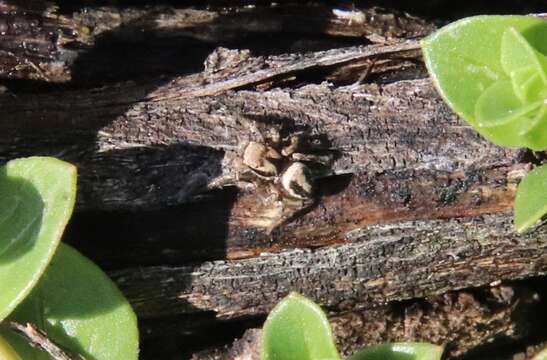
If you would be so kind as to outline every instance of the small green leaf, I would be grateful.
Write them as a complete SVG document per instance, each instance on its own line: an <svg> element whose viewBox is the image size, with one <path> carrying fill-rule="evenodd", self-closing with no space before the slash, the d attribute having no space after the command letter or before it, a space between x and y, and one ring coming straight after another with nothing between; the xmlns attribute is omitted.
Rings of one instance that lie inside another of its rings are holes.
<svg viewBox="0 0 547 360"><path fill-rule="evenodd" d="M538 74L543 82L547 84L547 60L544 55L535 50L521 33L515 27L509 27L503 32L501 48L501 63L505 73L511 76L513 72L517 71L524 68L532 67L535 74Z"/></svg>
<svg viewBox="0 0 547 360"><path fill-rule="evenodd" d="M440 360L443 352L443 347L425 343L389 343L368 348L361 351L348 358L347 360Z"/></svg>
<svg viewBox="0 0 547 360"><path fill-rule="evenodd" d="M547 86L547 58L542 54L536 51L520 33L515 28L511 27L504 32L502 39L501 54L501 62L505 72L512 80L514 90L521 100L523 102L543 101L542 90Z"/></svg>
<svg viewBox="0 0 547 360"><path fill-rule="evenodd" d="M547 95L547 43L544 39L547 35L547 22L539 18L528 16L478 16L461 20L444 27L422 41L425 62L435 85L449 106L480 133L492 142L502 146L519 147L530 145L535 149L547 149L547 143L523 137L522 127L535 129L530 124L537 114Z"/></svg>
<svg viewBox="0 0 547 360"><path fill-rule="evenodd" d="M546 348L539 353L534 356L532 360L547 360L547 348Z"/></svg>
<svg viewBox="0 0 547 360"><path fill-rule="evenodd" d="M535 112L539 109L543 102L535 102L527 104L521 102L514 92L510 81L506 80L496 82L483 92L477 101L476 106L476 116L477 122L479 127L495 128L509 125L518 127L521 124L517 122L523 117ZM514 136L514 134L508 134Z"/></svg>
<svg viewBox="0 0 547 360"><path fill-rule="evenodd" d="M310 300L296 293L292 293L276 305L267 318L263 329L262 360L339 360L340 358L335 345L329 322L320 307Z"/></svg>
<svg viewBox="0 0 547 360"><path fill-rule="evenodd" d="M0 359L3 360L21 360L21 359L10 344L1 336L0 337Z"/></svg>
<svg viewBox="0 0 547 360"><path fill-rule="evenodd" d="M538 33L537 27L546 32L547 23L539 18L524 16L477 16L460 20L445 26L422 41L422 45L426 64L435 83L448 104L459 114L471 123L474 123L474 111L476 101L483 91L496 81L508 78L501 64L501 48L502 38L506 29L512 27L521 33L527 32L526 39L534 45L545 41Z"/></svg>
<svg viewBox="0 0 547 360"><path fill-rule="evenodd" d="M510 74L513 90L521 102L540 101L543 97L543 90L545 85L540 76L536 71L533 66L529 66L516 70Z"/></svg>
<svg viewBox="0 0 547 360"><path fill-rule="evenodd" d="M10 161L0 169L0 246L0 321L6 318L14 309L30 292L48 265L56 250L65 227L72 213L76 195L76 168L68 163L52 158L34 157Z"/></svg>
<svg viewBox="0 0 547 360"><path fill-rule="evenodd" d="M136 317L128 302L109 278L92 262L67 245L61 244L49 267L39 283L32 292L10 317L11 320L23 323L33 323L45 332L53 341L76 354L82 355L88 360L138 360L138 331ZM49 356L43 352L32 348L16 334L9 332L3 333L24 360L50 360Z"/></svg>
<svg viewBox="0 0 547 360"><path fill-rule="evenodd" d="M530 120L528 124L520 128L520 135L525 142L526 146L531 149L537 151L541 151L546 147L547 141L547 104L543 104L540 110L536 114L534 118Z"/></svg>
<svg viewBox="0 0 547 360"><path fill-rule="evenodd" d="M526 175L519 185L517 190L514 208L515 216L514 222L517 232L521 233L528 229L538 222L547 212L547 165L543 165L535 169Z"/></svg>

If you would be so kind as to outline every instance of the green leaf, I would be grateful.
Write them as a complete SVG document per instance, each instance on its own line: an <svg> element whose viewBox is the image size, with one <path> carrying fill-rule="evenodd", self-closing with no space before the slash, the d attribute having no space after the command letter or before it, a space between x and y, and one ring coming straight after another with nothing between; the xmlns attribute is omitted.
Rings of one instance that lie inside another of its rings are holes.
<svg viewBox="0 0 547 360"><path fill-rule="evenodd" d="M514 92L510 81L498 81L485 90L476 102L476 118L479 127L493 128L498 131L500 130L509 131L517 130L522 125L518 121L526 116L537 112L543 102L534 102L527 104L520 101ZM509 125L516 129L510 129L505 127ZM514 133L505 135L514 136Z"/></svg>
<svg viewBox="0 0 547 360"><path fill-rule="evenodd" d="M526 175L519 185L517 190L514 208L515 216L514 222L517 232L521 233L535 225L547 212L547 165L543 165L535 169Z"/></svg>
<svg viewBox="0 0 547 360"><path fill-rule="evenodd" d="M48 265L56 250L65 227L72 213L76 195L76 168L68 163L56 159L43 157L34 157L10 161L0 169L0 235L0 321L6 318L30 292Z"/></svg>
<svg viewBox="0 0 547 360"><path fill-rule="evenodd" d="M320 307L310 300L295 293L291 293L275 306L267 318L263 329L262 360L338 360L340 357L335 346L329 322Z"/></svg>
<svg viewBox="0 0 547 360"><path fill-rule="evenodd" d="M547 58L542 54L535 50L521 34L515 28L511 27L504 32L502 39L501 54L501 60L502 66L506 74L512 79L513 87L515 92L523 102L543 101L542 90L547 86Z"/></svg>
<svg viewBox="0 0 547 360"><path fill-rule="evenodd" d="M490 141L503 146L523 146L528 142L520 136L521 132L513 129L528 125L540 103L544 102L546 91L544 71L547 67L547 61L544 54L547 53L547 22L539 18L527 16L478 16L461 20L444 27L422 41L422 46L427 67L435 84L442 96L451 108ZM541 145L547 148L547 143Z"/></svg>
<svg viewBox="0 0 547 360"><path fill-rule="evenodd" d="M528 41L516 28L511 26L503 32L501 48L501 62L504 72L510 76L514 72L524 68L533 67L534 73L538 74L544 83L547 83L547 63L544 55L534 49Z"/></svg>
<svg viewBox="0 0 547 360"><path fill-rule="evenodd" d="M0 359L3 360L21 360L21 359L10 344L1 336L0 337Z"/></svg>
<svg viewBox="0 0 547 360"><path fill-rule="evenodd" d="M89 260L67 245L60 244L58 251L42 279L27 299L16 310L9 319L22 323L30 322L42 329L53 341L72 352L82 355L88 360L138 360L138 331L136 317L128 302L109 278L95 265ZM3 332L24 360L50 360L49 356L43 352L32 348L16 334Z"/></svg>
<svg viewBox="0 0 547 360"><path fill-rule="evenodd" d="M443 352L443 347L425 343L389 343L368 348L361 351L348 358L347 360L440 360Z"/></svg>
<svg viewBox="0 0 547 360"><path fill-rule="evenodd" d="M547 348L546 348L539 353L534 356L532 360L547 360Z"/></svg>
<svg viewBox="0 0 547 360"><path fill-rule="evenodd" d="M541 151L547 147L547 104L543 104L540 110L536 114L534 118L526 125L520 128L520 135L523 139L525 141L526 147L536 151Z"/></svg>
<svg viewBox="0 0 547 360"><path fill-rule="evenodd" d="M545 85L542 79L533 66L527 66L514 71L510 74L513 90L521 102L540 101L543 99L543 90Z"/></svg>
<svg viewBox="0 0 547 360"><path fill-rule="evenodd" d="M517 98L509 81L498 81L488 88L479 98L476 105L476 118L479 129L487 129L492 136L495 136L497 141L507 144L517 140L520 146L527 146L533 149L547 146L547 142L543 141L544 137L540 131L539 117L541 112L541 108L545 106L542 102L537 101L529 104L524 104Z"/></svg>

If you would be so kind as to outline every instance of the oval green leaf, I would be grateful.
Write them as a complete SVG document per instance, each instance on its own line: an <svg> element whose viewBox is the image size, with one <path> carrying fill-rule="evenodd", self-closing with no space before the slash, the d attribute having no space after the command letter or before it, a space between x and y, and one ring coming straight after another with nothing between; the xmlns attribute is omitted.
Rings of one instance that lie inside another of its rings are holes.
<svg viewBox="0 0 547 360"><path fill-rule="evenodd" d="M67 245L60 244L58 251L40 282L29 296L15 311L9 318L14 321L34 324L42 330L56 343L75 354L80 354L87 360L138 360L138 332L136 316L125 298L111 280L92 262ZM3 332L4 335L24 360L51 360L49 356L42 351L32 348L16 334Z"/></svg>
<svg viewBox="0 0 547 360"><path fill-rule="evenodd" d="M512 77L517 72L522 69L528 69L530 66L533 71L529 74L537 74L542 82L547 84L547 62L545 56L534 49L524 36L519 31L513 27L510 27L503 32L501 47L501 63L505 73Z"/></svg>
<svg viewBox="0 0 547 360"><path fill-rule="evenodd" d="M336 360L340 358L334 342L329 322L320 307L310 300L296 293L291 293L274 307L268 317L263 328L262 351L262 360Z"/></svg>
<svg viewBox="0 0 547 360"><path fill-rule="evenodd" d="M527 104L522 103L517 97L514 92L510 81L498 81L483 92L477 101L476 106L476 118L479 127L495 128L499 129L510 124L517 127L511 131L518 130L518 126L525 125L520 123L527 115L536 113L543 103L538 101ZM510 129L503 129L507 132ZM514 133L508 135L514 135Z"/></svg>
<svg viewBox="0 0 547 360"><path fill-rule="evenodd" d="M514 221L517 232L522 233L536 224L547 212L547 165L543 165L535 169L526 175L519 185L517 190L514 207L515 217Z"/></svg>
<svg viewBox="0 0 547 360"><path fill-rule="evenodd" d="M508 81L509 86L513 87L511 80L515 83L517 100L537 99L544 93L535 73L543 63L544 55L547 51L547 43L545 39L547 32L547 22L539 18L527 16L478 16L460 20L442 28L422 41L422 47L426 64L434 83L442 96L452 109L489 140L499 145L515 147L524 145L524 141L517 133L510 136L491 127L479 126L476 114L476 105L482 94L497 82ZM520 69L523 59L534 58L534 72L521 72L508 74L506 70L513 72ZM502 104L502 109L513 109L520 104L514 102L516 96L503 93L503 99L498 99L497 104L508 99L510 104ZM517 56L512 53L518 47L534 48L522 56ZM525 45L521 42L514 44L510 41L516 32ZM504 63L502 66L502 43L505 35ZM490 118L491 112L477 111Z"/></svg>
<svg viewBox="0 0 547 360"><path fill-rule="evenodd" d="M54 254L73 209L76 196L76 168L68 163L53 158L41 157L34 157L10 161L0 169L0 235L0 321L6 318L29 293L42 275Z"/></svg>
<svg viewBox="0 0 547 360"><path fill-rule="evenodd" d="M541 108L536 115L527 125L520 128L520 135L523 139L525 141L526 147L536 151L540 151L547 148L547 104L543 104Z"/></svg>
<svg viewBox="0 0 547 360"><path fill-rule="evenodd" d="M523 103L536 102L544 102L544 91L547 87L547 57L535 50L522 35L515 28L511 27L505 31L502 40L501 62L505 72L511 79L513 89L515 93Z"/></svg>
<svg viewBox="0 0 547 360"><path fill-rule="evenodd" d="M361 351L348 358L347 360L440 360L443 352L443 347L426 343L389 343L368 348Z"/></svg>
<svg viewBox="0 0 547 360"><path fill-rule="evenodd" d="M543 92L545 85L540 76L532 66L528 66L515 71L510 74L512 86L515 93L519 98L521 102L542 101L544 95Z"/></svg>

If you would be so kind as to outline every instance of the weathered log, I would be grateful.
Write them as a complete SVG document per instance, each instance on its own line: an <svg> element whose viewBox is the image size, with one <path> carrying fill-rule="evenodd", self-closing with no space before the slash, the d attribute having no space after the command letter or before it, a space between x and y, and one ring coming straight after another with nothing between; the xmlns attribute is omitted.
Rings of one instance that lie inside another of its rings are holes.
<svg viewBox="0 0 547 360"><path fill-rule="evenodd" d="M498 307L484 297L460 293L429 300L410 300L442 294L448 291L547 273L546 227L521 236L513 234L510 211L517 183L527 169L543 160L525 151L498 148L481 139L443 104L420 66L416 41L394 42L389 37L422 35L433 29L428 23L406 16L399 28L369 23L365 12L319 7L316 14L302 13L300 6L218 10L191 10L168 7L136 8L90 8L88 12L58 13L47 9L22 14L0 1L0 25L9 30L0 55L0 76L11 78L97 83L133 78L138 82L122 82L95 90L64 90L42 94L0 94L0 159L32 155L55 155L78 164L80 173L79 212L69 240L94 258L114 269L135 267L111 272L144 321L157 321L176 315L199 320L206 313L225 320L262 316L290 290L297 290L328 306L343 350L349 352L367 342L418 338L451 342L457 354L497 336L522 336L516 309L534 308L518 302L531 296L517 295ZM277 189L280 176L242 178L245 145L252 141L271 146L277 132L288 145L293 135L302 140L298 157L287 155L281 162L279 172L295 161L304 161L314 172L314 192L307 204L291 205ZM203 73L169 79L145 80L162 72L172 75L197 71L204 57L219 41L235 45L240 33L305 33L381 41L381 44L299 54L252 57L250 51L219 48L207 58ZM160 52L174 61L136 57L130 67L98 60L120 43L121 52L137 44L171 46L173 39L185 39L183 48L196 44L199 55L181 61L193 65L181 68L174 52ZM412 334L412 310L446 321L429 334L427 324ZM115 229L120 218L132 229L86 233L81 222L86 216L95 232L108 217ZM373 331L358 332L364 318L374 326L389 320L394 327L372 339ZM475 332L468 333L448 320L468 309ZM31 50L17 47L27 38L33 38ZM327 158L326 164L319 164L313 156ZM142 29L152 38L139 37ZM317 14L329 15L318 22ZM45 36L61 29L60 35Z"/></svg>
<svg viewBox="0 0 547 360"><path fill-rule="evenodd" d="M232 89L261 85L273 86L283 80L320 68L340 66L416 49L414 44L336 50L297 57L249 58L246 53L219 52L204 73L179 79L157 89L131 84L97 90L65 92L62 103L54 102L58 95L3 97L3 158L34 154L53 154L77 163L81 168L80 205L82 209L150 209L195 200L195 192L223 177L236 178L236 160L241 157L240 141L261 138L249 128L276 127L287 134L309 129L311 136L326 136L328 146L320 150L332 151L337 156L324 175L353 173L356 180L336 194L322 198L329 206L318 206L308 215L285 227L273 243L266 230L274 220L260 215L259 189L243 195L225 220L236 232L227 241L234 257L255 256L262 252L294 247L314 247L343 242L347 244L314 252L286 253L234 263L206 263L195 269L210 268L209 278L195 275L191 269L145 269L138 273L118 274L119 283L125 288L143 317L190 311L182 299L191 299L192 306L228 317L264 312L290 288L295 287L335 308L347 302L353 309L379 302L437 294L452 288L482 285L499 278L511 279L544 273L545 261L541 231L517 238L512 232L509 215L481 215L485 213L506 211L510 207L515 182L522 174L517 151L500 149L480 139L442 104L428 80L401 81L384 85L363 85L333 88L326 84L259 92L243 91L223 93ZM263 296L226 279L237 268L237 277L252 282L258 267L271 271L271 276L260 275L263 282L262 291L274 291L269 301L250 309ZM335 288L316 289L313 281L302 276L330 258L337 259L323 275ZM505 243L506 249L492 265L498 242ZM165 283L173 273L180 281L175 287ZM358 258L377 259L375 266L362 264ZM483 274L470 271L481 264L490 270ZM392 225L368 225L413 220L419 221ZM302 268L292 275L293 264L303 262ZM446 235L440 236L437 227L444 227ZM325 227L316 226L318 214ZM423 220L449 217L449 221ZM536 246L538 251L532 255L529 247ZM238 249L237 241L247 239ZM408 267L418 272L402 272ZM155 293L146 293L150 285Z"/></svg>

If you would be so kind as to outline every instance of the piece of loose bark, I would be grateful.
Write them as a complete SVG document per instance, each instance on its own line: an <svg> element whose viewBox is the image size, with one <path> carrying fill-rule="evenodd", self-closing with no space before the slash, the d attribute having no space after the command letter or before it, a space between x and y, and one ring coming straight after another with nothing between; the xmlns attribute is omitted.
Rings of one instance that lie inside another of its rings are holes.
<svg viewBox="0 0 547 360"><path fill-rule="evenodd" d="M63 10L49 3L32 2L17 4L0 4L0 79L28 79L52 82L94 83L114 80L148 78L165 74L180 74L194 70L217 44L238 48L246 46L260 52L308 51L314 48L340 47L348 44L346 38L357 38L361 43L390 41L396 38L417 38L430 32L435 28L430 23L402 12L384 10L379 8L348 9L331 7L323 4L282 4L266 6L242 6L202 9L167 6L132 7L63 5ZM277 40L268 51L260 37L275 35ZM293 40L300 37L299 45Z"/></svg>
<svg viewBox="0 0 547 360"><path fill-rule="evenodd" d="M294 90L275 89L263 92L240 91L212 97L180 98L170 95L182 90L184 81L195 87L190 78L181 79L161 90L165 97L154 95L153 99L137 101L139 94L146 99L145 89L137 86L89 91L68 92L64 103L56 103L53 95L0 99L0 104L6 112L1 124L0 155L5 159L38 154L59 156L79 166L79 210L165 210L173 206L191 202L185 209L169 210L167 217L173 225L164 222L163 229L138 231L136 234L158 236L172 225L170 247L164 241L152 253L149 247L132 246L130 251L141 252L143 256L166 253L169 259L202 259L200 252L212 258L239 258L284 248L317 246L345 242L346 233L369 224L418 219L445 218L504 211L511 207L516 183L524 173L527 164L520 165L519 151L499 148L481 139L445 107L428 80L401 81L385 85L366 85L333 89L326 85L311 85ZM268 234L268 230L277 220L270 204L264 201L269 196L267 186L241 192L236 198L222 196L216 201L202 192L220 178L236 179L242 151L241 144L260 137L248 127L255 124L264 128L279 127L289 135L308 128L312 136L325 137L327 151L335 155L334 161L323 175L351 174L353 179L318 180L316 191L317 205L309 209L309 214L283 228L283 232ZM213 206L212 215L204 224L195 203L200 201ZM150 244L151 239L142 238L137 244ZM144 263L154 263L141 257Z"/></svg>

